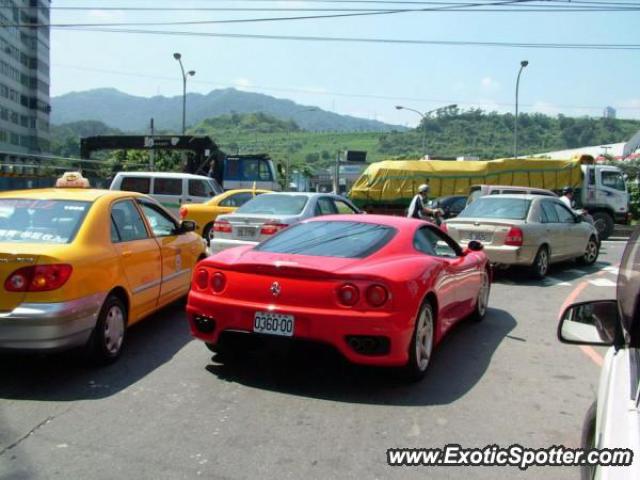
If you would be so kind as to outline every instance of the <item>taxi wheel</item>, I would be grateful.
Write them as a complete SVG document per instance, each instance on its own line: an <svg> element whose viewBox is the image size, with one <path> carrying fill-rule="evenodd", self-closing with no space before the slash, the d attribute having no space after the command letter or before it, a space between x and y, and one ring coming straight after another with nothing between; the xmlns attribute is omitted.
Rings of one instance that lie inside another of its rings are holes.
<svg viewBox="0 0 640 480"><path fill-rule="evenodd" d="M98 365L107 365L116 361L121 353L124 341L127 322L127 310L120 298L114 295L109 295L103 305L95 328L88 343L88 354L92 362Z"/></svg>
<svg viewBox="0 0 640 480"><path fill-rule="evenodd" d="M203 232L203 238L207 241L207 245L210 245L210 243L213 237L213 230L212 232L213 227L213 223L209 223L204 227Z"/></svg>

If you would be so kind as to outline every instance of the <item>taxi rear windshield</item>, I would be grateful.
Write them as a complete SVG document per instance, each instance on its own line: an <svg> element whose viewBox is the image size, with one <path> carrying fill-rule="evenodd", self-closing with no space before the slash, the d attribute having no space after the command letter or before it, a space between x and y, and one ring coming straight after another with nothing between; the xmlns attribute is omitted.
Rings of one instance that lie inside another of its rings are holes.
<svg viewBox="0 0 640 480"><path fill-rule="evenodd" d="M363 258L376 252L389 242L396 232L395 229L387 226L367 223L338 221L317 221L295 225L286 229L274 237L257 246L255 250L267 252L329 257L354 258Z"/></svg>
<svg viewBox="0 0 640 480"><path fill-rule="evenodd" d="M0 243L28 243L51 244L66 244L72 241L80 227L91 204L90 202L59 200L5 199L0 199Z"/></svg>

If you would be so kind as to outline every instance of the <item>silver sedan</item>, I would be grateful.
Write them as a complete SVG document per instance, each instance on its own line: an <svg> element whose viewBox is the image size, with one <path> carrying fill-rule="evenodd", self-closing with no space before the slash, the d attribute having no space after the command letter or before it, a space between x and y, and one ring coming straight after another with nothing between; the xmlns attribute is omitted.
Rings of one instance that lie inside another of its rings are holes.
<svg viewBox="0 0 640 480"><path fill-rule="evenodd" d="M246 203L232 214L218 216L213 227L213 238L210 244L210 253L215 253L232 247L246 245L254 245L269 238L281 230L304 219L321 215L344 214L356 214L363 213L349 201L338 195L322 193L288 192L262 194L254 198Z"/></svg>
<svg viewBox="0 0 640 480"><path fill-rule="evenodd" d="M456 218L447 221L444 227L451 237L464 246L471 240L478 240L484 244L486 253L492 263L503 265L528 265L535 277L542 278L547 274L550 264L571 259L576 259L583 264L590 265L596 261L599 253L599 243L596 229L578 214L565 206L559 199L546 196L509 194L511 195L488 196L482 197L471 204Z"/></svg>

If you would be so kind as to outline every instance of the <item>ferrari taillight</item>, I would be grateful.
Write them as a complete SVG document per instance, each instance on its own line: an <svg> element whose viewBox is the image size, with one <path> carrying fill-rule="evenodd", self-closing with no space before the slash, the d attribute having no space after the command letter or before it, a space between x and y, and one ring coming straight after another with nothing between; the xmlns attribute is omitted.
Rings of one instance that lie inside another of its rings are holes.
<svg viewBox="0 0 640 480"><path fill-rule="evenodd" d="M214 292L219 293L223 291L225 287L226 283L226 279L225 275L221 272L216 272L211 278L211 287Z"/></svg>
<svg viewBox="0 0 640 480"><path fill-rule="evenodd" d="M262 225L260 232L261 235L272 235L289 226L288 225L279 223L277 223L269 222Z"/></svg>
<svg viewBox="0 0 640 480"><path fill-rule="evenodd" d="M202 290L206 290L208 286L209 282L209 275L207 270L203 269L199 269L196 273L195 278L195 283L198 289Z"/></svg>
<svg viewBox="0 0 640 480"><path fill-rule="evenodd" d="M380 307L386 303L389 297L388 291L384 286L380 285L372 285L367 288L366 293L366 299L369 304L374 307Z"/></svg>
<svg viewBox="0 0 640 480"><path fill-rule="evenodd" d="M359 290L355 285L351 284L343 284L338 290L338 299L340 303L346 306L353 306L358 302L359 298Z"/></svg>
<svg viewBox="0 0 640 480"><path fill-rule="evenodd" d="M504 244L510 246L523 246L523 233L521 229L517 227L511 227L507 234L505 238Z"/></svg>
<svg viewBox="0 0 640 480"><path fill-rule="evenodd" d="M215 221L214 226L213 228L214 232L223 233L231 233L232 229L231 225L228 221L224 220L218 220L220 221Z"/></svg>
<svg viewBox="0 0 640 480"><path fill-rule="evenodd" d="M13 272L6 280L4 286L5 290L11 292L41 292L54 290L63 286L69 278L72 272L72 266L67 264L54 264L50 265L41 265L25 267L19 269Z"/></svg>

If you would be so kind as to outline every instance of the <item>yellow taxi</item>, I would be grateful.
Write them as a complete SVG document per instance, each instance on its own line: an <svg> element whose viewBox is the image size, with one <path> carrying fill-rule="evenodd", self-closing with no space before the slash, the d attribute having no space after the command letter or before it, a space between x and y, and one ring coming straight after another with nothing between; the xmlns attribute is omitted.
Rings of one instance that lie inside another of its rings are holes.
<svg viewBox="0 0 640 480"><path fill-rule="evenodd" d="M196 224L196 232L203 236L205 239L210 240L213 232L212 227L218 215L231 213L248 201L258 195L271 192L270 190L252 189L234 189L225 192L214 197L209 201L205 203L183 205L180 209L179 213L181 219L194 221Z"/></svg>
<svg viewBox="0 0 640 480"><path fill-rule="evenodd" d="M116 360L121 353L127 327L188 293L192 271L196 263L205 256L205 243L194 231L195 225L190 221L179 222L152 198L138 193L86 188L86 181L79 174L71 174L58 181L57 188L0 192L0 350L57 350L85 346L89 357L98 364L106 364Z"/></svg>

